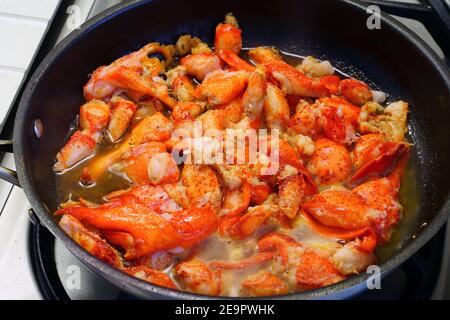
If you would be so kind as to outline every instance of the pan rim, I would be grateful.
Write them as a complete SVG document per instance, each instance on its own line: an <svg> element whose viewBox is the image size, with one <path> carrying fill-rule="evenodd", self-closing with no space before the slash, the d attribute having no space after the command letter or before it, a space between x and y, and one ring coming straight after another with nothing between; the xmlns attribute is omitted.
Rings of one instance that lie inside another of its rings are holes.
<svg viewBox="0 0 450 320"><path fill-rule="evenodd" d="M156 1L152 0L132 0L117 5L103 12L97 16L85 22L79 29L74 31L57 45L42 61L30 79L21 98L14 125L13 147L16 166L20 183L25 192L30 203L36 212L42 224L61 240L74 256L96 273L109 274L115 281L108 280L118 286L124 288L128 286L134 287L137 291L155 294L160 298L185 299L250 299L241 297L219 297L202 295L160 287L136 278L112 267L91 255L70 238L59 226L54 220L35 189L33 180L30 174L26 172L23 157L22 137L24 137L27 129L22 126L22 120L26 116L26 112L37 85L59 56L74 43L99 25L104 23L132 9ZM450 197L447 193L447 198L433 219L415 240L410 242L391 258L382 264L380 268L383 274L388 273L401 264L416 252L435 235L448 218L450 211ZM432 65L450 91L450 73L447 67L433 50L419 37L395 19L382 12L381 15L382 23L385 23L395 32L406 38L423 54ZM275 299L321 299L332 298L344 290L364 284L369 275L362 273L339 283L329 286L313 290L266 298ZM367 4L354 0L341 0L350 9L355 9L366 12Z"/></svg>

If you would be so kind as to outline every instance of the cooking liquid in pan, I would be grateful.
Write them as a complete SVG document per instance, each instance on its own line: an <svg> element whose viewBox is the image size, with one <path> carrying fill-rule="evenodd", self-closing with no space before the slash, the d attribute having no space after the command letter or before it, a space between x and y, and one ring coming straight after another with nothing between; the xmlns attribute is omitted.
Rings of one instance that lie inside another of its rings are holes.
<svg viewBox="0 0 450 320"><path fill-rule="evenodd" d="M97 203L102 203L104 196L111 192L128 188L132 183L125 177L109 171L93 185L84 185L79 181L83 170L90 161L97 156L105 154L116 148L124 138L114 144L105 136L94 155L60 174L56 174L57 194L57 200L59 204L70 199L76 201L80 198ZM386 244L378 247L376 252L379 264L383 263L399 250L405 242L409 240L417 229L419 207L421 197L417 169L417 160L414 154L414 147L412 147L410 160L401 185L400 196L400 202L404 208L402 218L397 225L390 241ZM243 241L224 239L217 234L211 236L195 247L195 256L207 262L216 260L225 261L236 261L254 255L257 241L263 234L272 231L281 230L277 226L269 225L260 229L253 235ZM254 274L260 269L265 269L265 265L261 267L254 267L241 270L223 271L222 276L224 286L221 295L238 296L242 279L249 275ZM322 236L311 230L302 218L298 218L293 229L283 231L299 241L306 243L310 241L318 242L322 241L327 242L334 240ZM298 65L304 57L292 54L283 53L283 59L291 65ZM164 270L176 283L177 279L172 276L171 266ZM336 69L336 72L345 79L348 75ZM242 50L241 55L248 60L247 50ZM185 252L178 257L182 259L186 256ZM292 292L300 290L294 288L290 288ZM76 129L74 127L70 134Z"/></svg>

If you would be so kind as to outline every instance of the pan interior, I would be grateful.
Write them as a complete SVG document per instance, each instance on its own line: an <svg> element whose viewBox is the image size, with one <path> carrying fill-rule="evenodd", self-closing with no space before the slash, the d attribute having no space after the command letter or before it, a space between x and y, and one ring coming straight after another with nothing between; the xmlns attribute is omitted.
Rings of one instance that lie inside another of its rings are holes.
<svg viewBox="0 0 450 320"><path fill-rule="evenodd" d="M418 219L405 219L390 245L380 250L383 261L393 257L401 248L420 235L425 225L434 219L448 197L448 188L450 153L448 146L450 111L450 94L448 81L437 72L438 65L432 64L426 54L387 24L382 24L380 29L371 30L366 27L367 16L359 9L338 1L279 1L275 7L270 1L259 1L257 6L249 2L229 1L216 3L212 7L209 1L144 1L131 7L125 12L112 16L101 23L92 24L46 60L44 72L28 94L24 96L26 112L19 113L22 134L18 139L24 154L18 155L31 185L35 189L37 201L42 201L48 209L48 218L52 219L51 214L58 206L57 187L55 176L51 170L55 155L67 139L70 127L83 102L82 89L92 71L149 42L174 43L180 34L193 34L212 44L215 26L227 12L233 12L239 20L243 33L244 44L247 48L262 45L275 46L283 51L303 56L310 55L329 60L336 67L346 73L368 82L372 87L389 93L389 100L402 99L410 102L409 127L410 139L414 144L411 166L402 196L412 200L404 202L406 215ZM45 132L40 140L33 135L32 125L34 118L43 121Z"/></svg>

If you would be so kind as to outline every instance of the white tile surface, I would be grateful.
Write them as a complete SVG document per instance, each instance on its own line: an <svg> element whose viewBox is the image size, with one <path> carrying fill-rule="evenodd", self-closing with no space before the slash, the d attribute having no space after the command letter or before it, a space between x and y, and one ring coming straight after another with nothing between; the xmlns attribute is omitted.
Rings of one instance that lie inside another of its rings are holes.
<svg viewBox="0 0 450 320"><path fill-rule="evenodd" d="M2 123L8 111L24 75L30 64L42 40L48 24L48 21L52 18L60 0L0 0L0 104L0 123Z"/></svg>
<svg viewBox="0 0 450 320"><path fill-rule="evenodd" d="M23 72L19 72L7 70L0 70L0 124L4 118L17 91L24 75Z"/></svg>
<svg viewBox="0 0 450 320"><path fill-rule="evenodd" d="M29 66L44 35L49 20L53 15L59 0L0 0L0 121L1 123L18 89L26 70ZM41 295L32 274L31 265L28 261L28 228L29 224L27 211L30 206L24 193L21 189L4 182L0 182L0 204L2 211L0 218L0 299L42 299ZM7 153L1 164L14 169L13 155Z"/></svg>
<svg viewBox="0 0 450 320"><path fill-rule="evenodd" d="M23 300L34 299L40 299L41 295L34 279L29 261L28 252L28 233L29 223L27 211L30 206L25 194L21 188L13 187L8 183L0 182L0 203L3 209L0 218L0 268L1 272L0 281L0 299L5 299L9 300L16 299ZM14 170L14 163L12 154L6 154L1 164ZM5 204L6 199L8 200Z"/></svg>
<svg viewBox="0 0 450 320"><path fill-rule="evenodd" d="M41 299L42 298L33 275L29 261L28 242L28 236L29 220L27 210L31 207L23 190L17 187L13 187L8 183L0 182L0 203L3 209L0 218L0 299L33 300ZM1 165L14 169L14 160L12 154L6 154Z"/></svg>
<svg viewBox="0 0 450 320"><path fill-rule="evenodd" d="M0 14L15 15L25 16L30 17L41 19L48 20L52 17L53 13L57 6L59 0L0 0Z"/></svg>
<svg viewBox="0 0 450 320"><path fill-rule="evenodd" d="M29 225L27 212L30 206L24 193L20 188L14 187L7 203L0 217L0 268L1 272L0 283L0 299L22 300L27 299L40 299L41 297L39 290L33 276L28 256L28 231Z"/></svg>
<svg viewBox="0 0 450 320"><path fill-rule="evenodd" d="M47 26L47 22L41 21L33 21L8 17L4 16L0 16L0 39L3 39L0 42L0 67L5 66L11 68L15 68L24 71L27 69L41 41Z"/></svg>

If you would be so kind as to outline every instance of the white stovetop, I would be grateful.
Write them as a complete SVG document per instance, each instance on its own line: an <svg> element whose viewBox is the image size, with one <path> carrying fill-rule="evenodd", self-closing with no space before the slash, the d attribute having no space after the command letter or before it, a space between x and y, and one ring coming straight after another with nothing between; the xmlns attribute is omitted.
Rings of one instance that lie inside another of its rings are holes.
<svg viewBox="0 0 450 320"><path fill-rule="evenodd" d="M38 47L42 40L50 19L52 18L60 0L41 0L37 1L29 0L0 0L0 39L3 39L0 43L0 123L2 122L6 114L25 73Z"/></svg>
<svg viewBox="0 0 450 320"><path fill-rule="evenodd" d="M0 0L0 7L0 58L0 123L2 123L9 109L10 105L29 66L35 53L43 38L49 22L59 4L59 0L42 0L38 1L22 0ZM3 213L0 218L0 299L37 299L41 297L32 276L27 254L27 233L28 223L27 212L29 204L22 190L18 188L13 188L8 183L0 182L0 202ZM5 165L12 167L12 155L7 155L4 160Z"/></svg>
<svg viewBox="0 0 450 320"><path fill-rule="evenodd" d="M60 0L0 0L0 7L0 58L0 123L2 122L25 74L32 61L33 57L43 38L49 22L53 16ZM0 206L1 210L0 221L0 299L43 299L33 277L28 255L28 237L29 221L27 212L30 206L22 189L15 187L6 182L0 181ZM79 13L80 21L86 20L96 0L78 0L73 3L80 9ZM14 160L12 154L6 154L1 165L14 169ZM66 24L61 32L61 38L70 33L70 24ZM109 1L102 0L100 4L105 5Z"/></svg>
<svg viewBox="0 0 450 320"><path fill-rule="evenodd" d="M28 229L30 225L27 212L30 206L24 193L20 188L14 187L10 191L8 200L3 208L0 218L0 299L21 299L33 300L42 298L35 281L33 277L28 255Z"/></svg>
<svg viewBox="0 0 450 320"><path fill-rule="evenodd" d="M0 69L0 124L7 112L25 73L41 41L47 26L60 0L0 0L0 7ZM33 277L28 255L28 234L29 222L27 212L30 206L24 193L20 188L14 187L7 183L0 181L0 299L42 299ZM98 12L118 2L118 0L77 0L74 4L80 8L80 16L83 21L91 14ZM443 56L441 51L424 27L419 22L400 18L400 20L407 25L423 38L439 55ZM442 297L445 290L449 291L447 280L450 278L450 274L442 273L433 297L438 298ZM11 168L15 167L12 155L7 154L1 164ZM443 270L449 270L450 264L450 254L445 257L443 264ZM60 40L71 31L66 25L60 35ZM446 243L450 245L450 222L447 229L447 238ZM418 2L415 0L402 0L406 2ZM446 252L450 252L449 247Z"/></svg>

